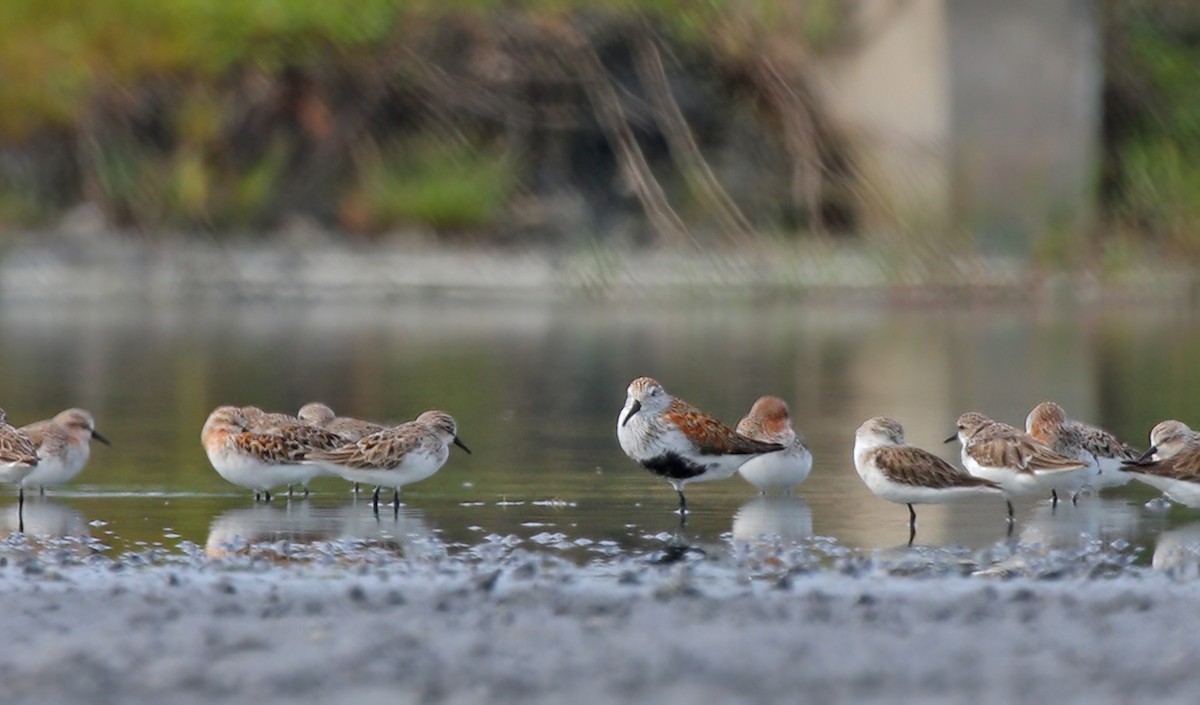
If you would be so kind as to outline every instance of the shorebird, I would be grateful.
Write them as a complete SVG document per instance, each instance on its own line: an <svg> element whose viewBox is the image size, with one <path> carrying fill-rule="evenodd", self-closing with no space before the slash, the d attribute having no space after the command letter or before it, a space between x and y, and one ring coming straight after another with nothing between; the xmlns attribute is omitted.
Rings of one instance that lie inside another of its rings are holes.
<svg viewBox="0 0 1200 705"><path fill-rule="evenodd" d="M762 492L771 489L789 490L805 480L812 469L812 455L792 426L788 408L784 400L773 396L764 396L757 399L749 413L740 421L735 430L740 435L758 441L780 444L786 448L782 451L758 456L750 459L739 467L738 473Z"/></svg>
<svg viewBox="0 0 1200 705"><path fill-rule="evenodd" d="M366 436L384 430L385 426L377 423L350 417L338 417L329 406L318 402L312 402L300 408L297 418L306 423L333 432L351 441L357 441Z"/></svg>
<svg viewBox="0 0 1200 705"><path fill-rule="evenodd" d="M957 434L946 439L947 444L957 439L962 443L961 458L963 465L970 474L990 480L1000 486L1010 499L1015 496L1038 494L1049 490L1056 506L1057 502L1057 490L1076 492L1086 482L1090 468L1089 464L1061 455L1013 426L993 420L978 412L966 412L957 419Z"/></svg>
<svg viewBox="0 0 1200 705"><path fill-rule="evenodd" d="M1200 434L1179 420L1166 420L1155 425L1150 432L1150 439L1151 447L1134 460L1139 463L1151 460L1162 460L1177 454L1190 446L1200 444ZM1123 469L1127 470L1128 463L1123 463Z"/></svg>
<svg viewBox="0 0 1200 705"><path fill-rule="evenodd" d="M310 448L331 449L340 446L353 439L348 438L329 429L324 429L300 417L278 412L267 412L256 406L242 406L241 410L245 416L247 424L246 429L253 433L279 434L291 437ZM309 497L310 491L307 480L301 483L305 497ZM288 483L287 488L288 498L292 497L295 483Z"/></svg>
<svg viewBox="0 0 1200 705"><path fill-rule="evenodd" d="M1190 507L1200 507L1200 437L1186 425L1178 421L1170 420L1161 422L1152 429L1150 436L1151 446L1140 458L1123 463L1122 470L1142 482L1160 490L1170 499Z"/></svg>
<svg viewBox="0 0 1200 705"><path fill-rule="evenodd" d="M868 419L855 431L854 460L856 471L870 490L879 497L892 502L906 504L910 515L910 545L916 534L916 514L913 504L942 503L983 495L1003 496L1006 501L1010 523L1013 515L1013 506L997 482L976 476L953 466L941 458L923 449L907 444L901 424L893 418L879 416Z"/></svg>
<svg viewBox="0 0 1200 705"><path fill-rule="evenodd" d="M743 464L754 457L784 450L785 446L751 439L740 435L710 415L667 393L660 383L649 377L642 377L632 381L627 390L627 400L617 419L617 434L620 446L626 455L654 474L667 480L678 494L681 519L686 515L687 509L684 488L688 483L727 479Z"/></svg>
<svg viewBox="0 0 1200 705"><path fill-rule="evenodd" d="M18 510L19 516L23 516L24 489L21 483L36 467L39 463L37 444L24 433L8 424L5 410L0 409L0 482L17 484L19 500ZM23 532L23 519L20 527Z"/></svg>
<svg viewBox="0 0 1200 705"><path fill-rule="evenodd" d="M329 406L319 402L312 402L300 408L298 416L301 420L309 424L334 432L350 441L357 441L366 436L385 430L385 426L377 423L350 417L338 417ZM359 482L353 482L353 491L356 496L359 492Z"/></svg>
<svg viewBox="0 0 1200 705"><path fill-rule="evenodd" d="M449 445L453 444L470 453L466 445L458 438L455 419L444 411L431 410L423 413L413 421L366 436L355 442L330 450L315 450L308 454L307 462L315 464L350 481L374 485L373 506L378 508L380 490L384 487L393 487L393 507L398 510L400 488L427 478L437 472L449 458Z"/></svg>
<svg viewBox="0 0 1200 705"><path fill-rule="evenodd" d="M1135 459L1139 456L1139 451L1124 443L1109 432L1089 424L1068 418L1060 405L1050 400L1037 405L1028 415L1026 421L1026 431L1030 436L1064 456L1093 464L1093 471L1086 484L1096 490L1123 485L1129 481L1130 475L1120 472L1122 462ZM1077 497L1072 496L1073 503Z"/></svg>
<svg viewBox="0 0 1200 705"><path fill-rule="evenodd" d="M323 429L302 425L272 427L271 431L251 430L251 422L244 409L232 406L222 406L214 410L207 419L201 434L202 444L213 467L221 476L232 483L255 491L256 500L260 495L267 501L271 500L270 489L282 485L304 484L320 473L320 467L302 462L307 454L315 448L335 447L345 443L344 439Z"/></svg>
<svg viewBox="0 0 1200 705"><path fill-rule="evenodd" d="M51 419L34 422L20 428L37 446L38 466L21 481L22 487L37 487L40 494L44 494L45 487L58 485L69 481L81 471L90 457L90 440L94 438L105 445L111 445L107 438L95 430L94 417L87 411L76 407L61 412Z"/></svg>

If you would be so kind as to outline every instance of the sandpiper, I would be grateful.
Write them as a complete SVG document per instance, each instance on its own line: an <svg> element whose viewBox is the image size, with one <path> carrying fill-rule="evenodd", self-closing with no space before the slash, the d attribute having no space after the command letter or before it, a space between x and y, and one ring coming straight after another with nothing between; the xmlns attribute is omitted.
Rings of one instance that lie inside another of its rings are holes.
<svg viewBox="0 0 1200 705"><path fill-rule="evenodd" d="M879 416L868 419L856 430L854 450L854 464L859 475L873 493L886 500L907 505L910 516L910 544L915 536L916 526L916 514L913 504L942 503L983 495L1005 496L1010 522L1013 515L1012 505L997 482L973 475L952 465L941 458L923 449L907 444L901 424L893 418Z"/></svg>
<svg viewBox="0 0 1200 705"><path fill-rule="evenodd" d="M789 490L804 481L812 469L812 456L802 439L793 429L787 405L780 397L764 396L756 400L750 412L740 421L735 430L738 434L751 439L785 446L785 450L752 458L740 466L738 473L762 492L772 489Z"/></svg>
<svg viewBox="0 0 1200 705"><path fill-rule="evenodd" d="M466 445L458 438L455 419L444 411L431 410L423 413L413 421L366 436L355 442L330 450L315 450L308 454L307 462L316 464L350 481L374 485L373 505L377 510L380 491L383 487L393 487L393 506L398 509L400 488L427 478L437 472L448 459L450 443L470 453Z"/></svg>
<svg viewBox="0 0 1200 705"><path fill-rule="evenodd" d="M1037 405L1028 415L1026 421L1026 433L1064 456L1093 464L1092 474L1085 484L1096 490L1123 485L1129 481L1130 476L1119 471L1123 461L1136 459L1140 452L1117 439L1113 434L1089 424L1068 418L1060 405L1050 400Z"/></svg>
<svg viewBox="0 0 1200 705"><path fill-rule="evenodd" d="M106 445L111 445L107 438L95 430L95 422L90 412L77 408L63 410L53 418L35 422L19 428L37 445L38 466L21 481L22 487L38 487L39 493L44 494L45 487L66 483L76 476L86 464L90 456L90 442L92 438Z"/></svg>
<svg viewBox="0 0 1200 705"><path fill-rule="evenodd" d="M784 450L784 445L759 441L742 436L710 415L667 393L660 383L650 377L641 377L631 382L627 390L627 400L617 419L617 433L620 446L627 455L652 473L667 480L678 494L680 518L686 515L687 507L683 489L688 483L725 479L733 475L742 464L757 456Z"/></svg>
<svg viewBox="0 0 1200 705"><path fill-rule="evenodd" d="M970 474L990 480L999 485L1010 499L1016 496L1039 494L1049 490L1056 505L1058 490L1075 493L1087 481L1090 464L1061 455L1013 426L993 420L978 412L966 412L957 419L957 434L946 439L947 444L957 439L962 443L961 458L963 465Z"/></svg>
<svg viewBox="0 0 1200 705"><path fill-rule="evenodd" d="M1134 460L1141 462L1152 460L1161 460L1177 454L1189 446L1200 444L1200 434L1192 430L1189 426L1178 420L1166 420L1155 425L1150 432L1150 439L1151 447Z"/></svg>
<svg viewBox="0 0 1200 705"><path fill-rule="evenodd" d="M246 413L241 407L221 406L211 413L202 429L201 440L211 464L222 477L234 484L254 490L256 499L260 496L270 502L270 488L281 485L305 484L320 473L320 467L301 462L314 447L336 447L346 440L324 430L302 425L277 427L271 432L253 431Z"/></svg>
<svg viewBox="0 0 1200 705"><path fill-rule="evenodd" d="M300 417L278 412L267 412L256 406L243 406L241 409L247 421L247 430L254 433L281 434L293 438L309 448L328 449L339 447L352 440L329 429L324 429ZM302 483L303 495L306 499L311 492L307 481ZM293 496L294 483L288 483L287 492L289 498Z"/></svg>
<svg viewBox="0 0 1200 705"><path fill-rule="evenodd" d="M1200 437L1182 422L1171 420L1158 423L1152 430L1150 436L1151 447L1139 458L1123 464L1122 469L1136 479L1160 490L1170 499L1190 507L1200 507Z"/></svg>
<svg viewBox="0 0 1200 705"><path fill-rule="evenodd" d="M308 424L334 432L350 441L357 441L366 436L385 430L385 426L377 423L350 417L338 417L329 406L319 402L312 402L302 407L298 413L299 419ZM359 492L359 482L353 482L353 491L356 496Z"/></svg>

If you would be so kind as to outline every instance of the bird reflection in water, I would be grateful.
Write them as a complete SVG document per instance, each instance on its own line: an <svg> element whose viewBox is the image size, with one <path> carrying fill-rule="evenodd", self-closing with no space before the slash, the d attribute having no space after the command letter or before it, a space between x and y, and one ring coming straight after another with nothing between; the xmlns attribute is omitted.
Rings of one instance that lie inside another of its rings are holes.
<svg viewBox="0 0 1200 705"><path fill-rule="evenodd" d="M1151 562L1152 567L1156 570L1162 571L1179 578L1195 579L1200 576L1200 521L1194 521L1172 529L1163 531L1158 535Z"/></svg>
<svg viewBox="0 0 1200 705"><path fill-rule="evenodd" d="M221 558L239 555L274 557L281 560L310 558L335 553L340 557L352 557L357 551L380 550L405 556L426 555L432 550L444 551L419 510L405 506L395 513L374 513L370 505L357 503L322 506L308 501L281 506L261 504L229 510L215 517L210 526L204 552L210 557Z"/></svg>
<svg viewBox="0 0 1200 705"><path fill-rule="evenodd" d="M43 496L26 500L23 508L17 504L10 505L0 511L0 535L5 536L24 532L30 538L45 539L79 538L84 539L90 538L89 527L83 514L69 505Z"/></svg>
<svg viewBox="0 0 1200 705"><path fill-rule="evenodd" d="M800 497L789 494L779 495L759 495L748 501L739 508L733 519L732 531L733 539L747 541L763 539L783 539L789 541L799 541L811 537L813 532L812 511L808 504Z"/></svg>

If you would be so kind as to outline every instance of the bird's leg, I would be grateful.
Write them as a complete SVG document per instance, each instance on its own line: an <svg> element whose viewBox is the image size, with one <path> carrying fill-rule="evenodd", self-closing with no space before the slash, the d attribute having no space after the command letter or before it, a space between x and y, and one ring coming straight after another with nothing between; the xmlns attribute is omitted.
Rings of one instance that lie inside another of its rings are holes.
<svg viewBox="0 0 1200 705"><path fill-rule="evenodd" d="M287 484L287 496L289 500L293 497L293 485L289 484L288 486Z"/></svg>
<svg viewBox="0 0 1200 705"><path fill-rule="evenodd" d="M915 524L910 524L910 532L908 542L907 544L910 548L913 544L915 539L916 533L916 529Z"/></svg>
<svg viewBox="0 0 1200 705"><path fill-rule="evenodd" d="M394 508L398 510L400 502L399 488L394 488L393 500L392 503Z"/></svg>
<svg viewBox="0 0 1200 705"><path fill-rule="evenodd" d="M373 507L376 512L378 512L379 497L381 489L381 486L376 486L373 493L372 497Z"/></svg>
<svg viewBox="0 0 1200 705"><path fill-rule="evenodd" d="M271 501L271 494L269 490L264 489L263 491L264 501L268 503Z"/></svg>
<svg viewBox="0 0 1200 705"><path fill-rule="evenodd" d="M355 496L359 495L360 489L360 485L358 482L354 482L353 485L353 493Z"/></svg>
<svg viewBox="0 0 1200 705"><path fill-rule="evenodd" d="M909 525L911 529L915 532L916 522L917 517L913 505L910 503L906 503L910 514L910 521Z"/></svg>
<svg viewBox="0 0 1200 705"><path fill-rule="evenodd" d="M304 486L303 484L304 492L303 496L306 500L309 496L310 492L310 490L307 484L305 484Z"/></svg>
<svg viewBox="0 0 1200 705"><path fill-rule="evenodd" d="M1058 497L1056 489L1052 488L1052 508L1056 508L1058 503Z"/></svg>
<svg viewBox="0 0 1200 705"><path fill-rule="evenodd" d="M24 528L23 513L24 497L23 486L19 486L19 490L18 494L19 498L18 511L18 532L24 534Z"/></svg>

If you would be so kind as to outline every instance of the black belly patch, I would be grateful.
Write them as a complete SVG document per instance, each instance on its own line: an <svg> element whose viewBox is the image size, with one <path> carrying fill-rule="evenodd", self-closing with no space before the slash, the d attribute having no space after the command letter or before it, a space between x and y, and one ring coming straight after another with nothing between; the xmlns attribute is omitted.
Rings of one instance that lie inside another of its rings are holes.
<svg viewBox="0 0 1200 705"><path fill-rule="evenodd" d="M646 460L641 463L650 472L658 476L674 480L681 480L694 478L706 472L706 467L690 461L676 454L668 453Z"/></svg>

